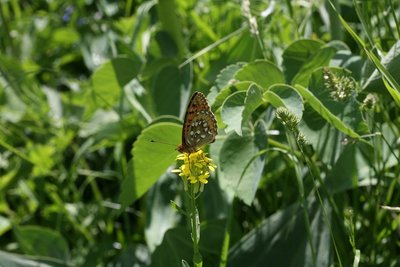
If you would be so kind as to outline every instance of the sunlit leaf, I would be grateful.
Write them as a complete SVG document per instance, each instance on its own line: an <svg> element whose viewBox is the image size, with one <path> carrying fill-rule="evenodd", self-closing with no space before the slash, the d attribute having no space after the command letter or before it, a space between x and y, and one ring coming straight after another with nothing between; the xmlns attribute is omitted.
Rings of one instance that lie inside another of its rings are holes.
<svg viewBox="0 0 400 267"><path fill-rule="evenodd" d="M245 65L236 73L235 78L239 81L249 81L257 84L261 89L265 90L272 85L278 83L283 83L284 81L283 75L277 66L272 63L268 61L255 61Z"/></svg>
<svg viewBox="0 0 400 267"><path fill-rule="evenodd" d="M134 201L142 196L160 177L167 170L169 166L173 164L178 153L175 148L180 144L181 126L171 123L157 123L143 130L137 140L133 145L132 153L133 159L133 173L125 179L127 179L123 184L133 186L131 187L122 187L121 196L126 196L120 201L124 202ZM124 199L129 197L128 201Z"/></svg>

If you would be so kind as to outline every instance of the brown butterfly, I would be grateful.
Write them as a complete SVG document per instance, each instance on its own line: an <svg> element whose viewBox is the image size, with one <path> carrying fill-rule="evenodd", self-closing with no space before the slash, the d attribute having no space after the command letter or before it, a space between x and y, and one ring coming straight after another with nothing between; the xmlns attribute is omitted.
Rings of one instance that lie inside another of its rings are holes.
<svg viewBox="0 0 400 267"><path fill-rule="evenodd" d="M206 98L204 94L200 92L195 92L192 96L189 102L186 112L183 125L182 134L182 143L178 146L177 150L182 153L190 153L198 151L201 147L207 144L214 142L217 134L217 124L215 116L211 110L209 106Z"/></svg>

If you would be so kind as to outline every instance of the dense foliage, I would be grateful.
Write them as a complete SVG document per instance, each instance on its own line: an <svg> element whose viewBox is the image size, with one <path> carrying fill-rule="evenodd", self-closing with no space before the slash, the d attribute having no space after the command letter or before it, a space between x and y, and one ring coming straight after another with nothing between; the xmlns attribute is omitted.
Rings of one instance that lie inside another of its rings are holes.
<svg viewBox="0 0 400 267"><path fill-rule="evenodd" d="M175 169L176 147L181 141L181 124L190 95L195 91L204 91L218 120L218 139L208 147L208 153L218 167L197 201L201 221L200 249L205 266L400 266L399 222L400 184L400 41L400 4L394 0L371 1L300 1L195 1L191 0L107 1L78 0L74 1L9 1L0 2L0 266L80 266L182 266L182 259L192 265L192 242L184 202L185 196L182 180L170 170Z"/></svg>

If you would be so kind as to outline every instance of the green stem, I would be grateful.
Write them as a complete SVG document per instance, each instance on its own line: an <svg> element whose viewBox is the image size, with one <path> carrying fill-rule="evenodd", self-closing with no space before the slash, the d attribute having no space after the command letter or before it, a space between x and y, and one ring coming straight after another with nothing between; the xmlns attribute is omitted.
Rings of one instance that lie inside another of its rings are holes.
<svg viewBox="0 0 400 267"><path fill-rule="evenodd" d="M233 199L228 212L228 216L226 224L224 239L222 247L220 259L220 263L219 267L226 267L227 263L228 252L230 243L231 231L232 226L233 222L233 212L235 203L235 199Z"/></svg>
<svg viewBox="0 0 400 267"><path fill-rule="evenodd" d="M191 224L192 232L193 249L194 251L193 259L193 263L195 267L202 267L202 257L199 251L198 243L200 238L199 233L200 228L198 217L198 210L197 212L195 193L194 194L196 184L191 184L190 187L190 197L189 199L190 203L189 207L190 209L189 211Z"/></svg>
<svg viewBox="0 0 400 267"><path fill-rule="evenodd" d="M303 166L302 166L301 162L297 161L294 165L296 175L296 179L298 184L300 199L301 206L302 206L305 223L306 230L309 243L311 251L313 266L317 266L316 261L316 251L313 242L311 227L311 225L308 213L308 209L307 200L305 196L303 180L302 179L301 170ZM290 150L292 155L296 155L294 153L296 145L296 138L294 134L289 135L288 133L287 137L289 145Z"/></svg>

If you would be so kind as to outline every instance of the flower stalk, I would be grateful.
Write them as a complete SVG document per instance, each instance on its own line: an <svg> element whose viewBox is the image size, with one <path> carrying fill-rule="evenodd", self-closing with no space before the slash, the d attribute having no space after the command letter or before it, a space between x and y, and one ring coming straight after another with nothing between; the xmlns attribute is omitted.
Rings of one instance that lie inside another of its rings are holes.
<svg viewBox="0 0 400 267"><path fill-rule="evenodd" d="M216 166L212 161L202 150L192 153L184 153L177 156L177 161L183 161L183 164L177 169L173 170L173 172L178 173L182 179L184 184L184 189L188 197L187 209L189 210L186 213L190 222L191 232L191 237L193 244L193 263L195 267L202 267L202 257L199 250L200 230L200 222L198 210L196 204L197 197L201 194L204 189L204 185L208 183L208 179L210 176L210 172L215 171Z"/></svg>
<svg viewBox="0 0 400 267"><path fill-rule="evenodd" d="M196 189L194 185L190 185L190 194L189 199L190 203L189 206L189 210L191 226L192 233L191 233L193 245L193 263L195 267L201 267L202 265L202 257L200 253L198 244L200 239L200 223L199 216L197 208L196 203L195 191Z"/></svg>

